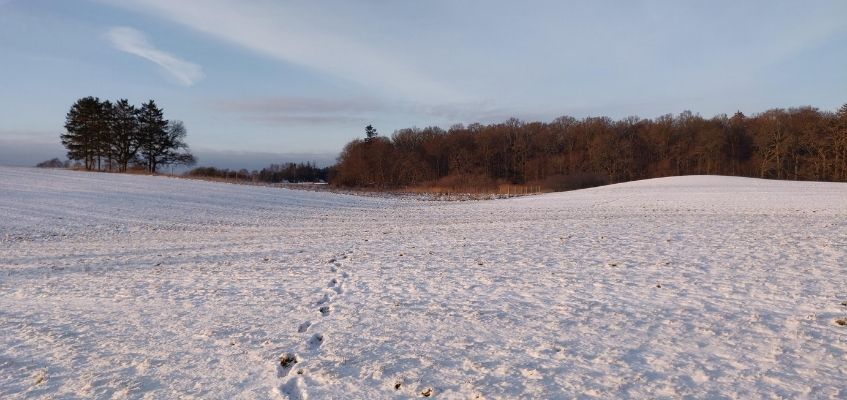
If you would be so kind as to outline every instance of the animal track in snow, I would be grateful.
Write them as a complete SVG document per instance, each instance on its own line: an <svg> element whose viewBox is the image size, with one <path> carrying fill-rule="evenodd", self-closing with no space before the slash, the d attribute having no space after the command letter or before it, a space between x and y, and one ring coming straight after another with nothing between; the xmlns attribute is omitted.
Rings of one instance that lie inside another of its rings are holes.
<svg viewBox="0 0 847 400"><path fill-rule="evenodd" d="M349 277L349 273L340 269L343 265L338 259L347 259L347 253L338 257L329 259L328 263L331 264L330 271L338 275L328 281L324 295L316 303L319 307L318 311L321 313L322 317L326 317L330 314L332 309L331 304L335 299L337 294L343 293L343 278ZM305 382L300 376L295 376L287 379L279 388L281 393L291 398L305 398L306 394L305 389ZM292 353L285 353L280 357L280 361L278 367L278 377L285 377L289 375L295 364L301 361L297 356ZM317 350L323 345L325 338L322 333L313 333L306 341L307 348L311 350ZM307 333L312 326L312 322L307 320L298 326L298 333ZM305 373L304 369L299 369L296 374L301 375ZM354 253L349 250L348 254Z"/></svg>
<svg viewBox="0 0 847 400"><path fill-rule="evenodd" d="M281 386L279 388L280 392L290 399L306 399L308 398L307 394L305 390L305 386L301 377L295 377L297 378L291 379Z"/></svg>
<svg viewBox="0 0 847 400"><path fill-rule="evenodd" d="M319 348L322 344L324 340L324 336L323 335L319 333L314 333L316 334L312 335L308 341L308 344L310 348L315 349Z"/></svg>
<svg viewBox="0 0 847 400"><path fill-rule="evenodd" d="M292 353L285 353L279 357L279 361L278 372L278 376L283 377L287 376L293 368L299 361L296 355Z"/></svg>
<svg viewBox="0 0 847 400"><path fill-rule="evenodd" d="M333 300L333 297L335 294L334 290L333 292L324 293L320 300L318 300L315 304L320 306L321 305L325 305L329 303Z"/></svg>

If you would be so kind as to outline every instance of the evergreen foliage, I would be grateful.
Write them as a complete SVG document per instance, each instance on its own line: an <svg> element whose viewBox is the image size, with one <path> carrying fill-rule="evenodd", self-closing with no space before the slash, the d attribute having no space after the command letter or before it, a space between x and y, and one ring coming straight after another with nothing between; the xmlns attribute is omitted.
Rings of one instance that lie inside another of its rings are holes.
<svg viewBox="0 0 847 400"><path fill-rule="evenodd" d="M124 98L114 103L90 96L80 99L72 105L66 116L65 131L61 136L61 140L67 151L68 160L81 161L84 168L90 170L126 172L131 165L143 167L147 172L156 173L160 167L173 164L192 165L196 162L185 141L187 132L182 121L170 122L164 118L164 112L151 100L137 108Z"/></svg>

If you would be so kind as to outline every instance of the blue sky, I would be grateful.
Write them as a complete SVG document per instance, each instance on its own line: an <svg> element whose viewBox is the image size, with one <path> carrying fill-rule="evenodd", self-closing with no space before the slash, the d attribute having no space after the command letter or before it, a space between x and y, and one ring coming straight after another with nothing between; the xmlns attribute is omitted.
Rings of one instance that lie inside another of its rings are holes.
<svg viewBox="0 0 847 400"><path fill-rule="evenodd" d="M775 107L809 105L833 111L847 99L847 1L465 1L380 1L94 0L90 1L0 0L0 164L28 163L47 154L63 155L57 143L67 109L77 98L90 95L108 99L128 98L137 104L152 98L165 108L167 118L183 120L189 131L189 142L204 164L260 166L256 163L283 157L328 161L351 139L362 135L364 125L374 124L384 135L402 127L500 121L512 116L530 120L550 120L563 114L578 117L593 115L654 117L689 109L707 116L741 110L749 114Z"/></svg>

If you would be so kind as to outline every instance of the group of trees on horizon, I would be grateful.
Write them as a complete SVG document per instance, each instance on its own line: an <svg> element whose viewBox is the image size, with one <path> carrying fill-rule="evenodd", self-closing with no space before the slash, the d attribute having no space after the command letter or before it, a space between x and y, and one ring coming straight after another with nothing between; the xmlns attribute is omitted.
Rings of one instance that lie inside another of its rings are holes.
<svg viewBox="0 0 847 400"><path fill-rule="evenodd" d="M834 113L811 107L775 109L748 116L739 111L730 117L724 114L706 118L687 110L677 115L667 114L654 119L593 117L578 119L564 115L550 122L526 122L513 118L501 123L454 125L447 130L437 127L399 129L389 137L379 135L373 125L366 126L364 138L351 141L343 149L334 166L319 168L311 163L291 163L273 164L259 171L235 170L200 167L186 172L187 176L246 180L267 183L294 182L328 182L337 186L387 189L434 186L456 190L489 189L503 184L536 186L549 190L566 190L647 178L699 174L740 176L779 179L847 182L847 108L847 103ZM164 120L163 111L151 100L137 108L124 99L114 103L87 96L74 103L67 115L62 142L67 149L69 160L81 162L85 169L125 172L131 164L152 173L164 165L192 165L196 162L185 141L186 131L182 122ZM69 166L56 159L40 163L42 167Z"/></svg>
<svg viewBox="0 0 847 400"><path fill-rule="evenodd" d="M550 122L524 122L516 119L494 124L455 125L448 130L436 127L400 129L394 132L391 137L379 136L371 126L366 127L366 137L349 142L340 155L332 183L343 186L387 188L433 185L463 189L489 187L502 183L538 185L548 190L564 190L633 180L676 175L708 174L796 180L847 181L847 103L836 112L828 112L810 107L770 110L751 116L738 112L732 116L722 115L706 118L688 111L675 115L664 115L655 119L591 117L581 119L565 116Z"/></svg>
<svg viewBox="0 0 847 400"><path fill-rule="evenodd" d="M36 168L68 168L72 166L70 160L63 161L58 158L54 158L52 159L43 161L36 164Z"/></svg>
<svg viewBox="0 0 847 400"><path fill-rule="evenodd" d="M66 149L69 160L80 162L86 170L110 171L126 172L130 165L142 167L149 173L156 173L160 167L173 164L190 165L195 164L195 158L189 151L185 139L187 133L182 121L167 121L162 110L151 100L137 108L124 99L113 102L89 96L77 100L71 107L66 116L65 133L61 135L61 140Z"/></svg>
<svg viewBox="0 0 847 400"><path fill-rule="evenodd" d="M327 167L319 168L312 162L300 163L287 162L289 163L273 164L260 170L249 171L245 169L238 170L220 169L213 167L198 167L186 172L185 176L194 177L244 180L253 182L270 183L277 183L328 182L331 178L333 174L333 167Z"/></svg>

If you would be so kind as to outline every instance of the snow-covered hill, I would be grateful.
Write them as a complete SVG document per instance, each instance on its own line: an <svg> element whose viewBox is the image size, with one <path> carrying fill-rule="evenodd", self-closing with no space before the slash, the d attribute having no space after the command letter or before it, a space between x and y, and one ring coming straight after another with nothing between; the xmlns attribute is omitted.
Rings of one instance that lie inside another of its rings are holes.
<svg viewBox="0 0 847 400"><path fill-rule="evenodd" d="M351 196L150 177L0 167L0 398L399 398L681 398L847 397L847 327L835 323L847 314L847 184L790 182L701 176L655 179L572 192L494 201L442 203Z"/></svg>

